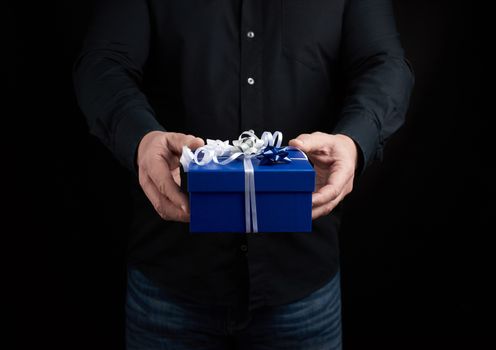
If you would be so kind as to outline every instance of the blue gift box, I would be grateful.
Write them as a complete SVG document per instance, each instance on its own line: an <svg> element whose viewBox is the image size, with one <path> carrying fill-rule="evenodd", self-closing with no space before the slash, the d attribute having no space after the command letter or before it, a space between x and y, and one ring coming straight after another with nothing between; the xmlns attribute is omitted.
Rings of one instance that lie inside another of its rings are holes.
<svg viewBox="0 0 496 350"><path fill-rule="evenodd" d="M269 165L260 165L260 160L256 158L250 159L253 165L255 184L256 216L258 223L258 232L310 232L312 227L311 210L311 197L315 187L315 171L303 153L297 150L290 150L288 155L292 162ZM191 211L190 232L246 232L245 181L245 167L242 159L237 159L231 163L223 165L211 163L202 166L192 163L187 174L187 185L189 194Z"/></svg>

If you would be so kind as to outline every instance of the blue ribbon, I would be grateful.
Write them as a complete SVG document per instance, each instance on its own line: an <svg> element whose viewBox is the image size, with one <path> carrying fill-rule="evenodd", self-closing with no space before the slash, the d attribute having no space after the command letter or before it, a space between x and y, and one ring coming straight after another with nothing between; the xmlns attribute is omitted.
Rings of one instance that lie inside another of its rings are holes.
<svg viewBox="0 0 496 350"><path fill-rule="evenodd" d="M286 147L277 147L269 145L265 148L261 154L256 157L260 160L259 165L263 166L268 165L273 165L283 163L291 163L291 159L288 157L289 153Z"/></svg>

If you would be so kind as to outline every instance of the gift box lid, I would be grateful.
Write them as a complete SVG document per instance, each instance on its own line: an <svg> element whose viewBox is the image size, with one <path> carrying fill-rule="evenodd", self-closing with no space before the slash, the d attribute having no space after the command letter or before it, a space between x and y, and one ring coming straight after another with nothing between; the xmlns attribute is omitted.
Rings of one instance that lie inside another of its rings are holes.
<svg viewBox="0 0 496 350"><path fill-rule="evenodd" d="M315 187L315 172L313 168L302 152L297 150L289 150L289 157L292 161L289 163L280 163L273 165L259 165L260 160L256 158L252 158L252 162L255 175L255 183L256 191L267 192L313 192ZM237 159L230 163L225 165L220 165L212 162L206 165L200 166L194 163L190 164L187 176L187 186L189 192L235 192L244 191L245 187L245 180L244 163L242 159Z"/></svg>

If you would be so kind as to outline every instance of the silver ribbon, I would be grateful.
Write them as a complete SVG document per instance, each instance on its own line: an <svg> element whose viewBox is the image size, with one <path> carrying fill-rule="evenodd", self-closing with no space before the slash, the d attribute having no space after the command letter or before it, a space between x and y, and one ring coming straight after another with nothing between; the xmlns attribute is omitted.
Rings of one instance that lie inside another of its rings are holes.
<svg viewBox="0 0 496 350"><path fill-rule="evenodd" d="M255 186L255 177L252 159L263 152L267 146L281 147L283 135L279 130L273 133L265 131L259 139L252 129L242 133L237 140L233 140L231 145L226 141L207 139L206 145L199 148L193 153L189 147L184 145L180 161L186 173L189 169L189 165L193 162L199 166L203 166L212 162L222 165L226 165L239 158L243 158L244 171L245 175L245 220L246 232L258 232L258 227ZM223 160L219 160L219 157L228 157ZM295 158L298 159L307 159L305 154L305 158ZM295 149L292 146L287 149Z"/></svg>
<svg viewBox="0 0 496 350"><path fill-rule="evenodd" d="M252 232L258 232L258 224L256 202L255 181L254 170L253 165L251 159L252 157L248 156L243 159L244 164L245 178L245 230L247 233Z"/></svg>

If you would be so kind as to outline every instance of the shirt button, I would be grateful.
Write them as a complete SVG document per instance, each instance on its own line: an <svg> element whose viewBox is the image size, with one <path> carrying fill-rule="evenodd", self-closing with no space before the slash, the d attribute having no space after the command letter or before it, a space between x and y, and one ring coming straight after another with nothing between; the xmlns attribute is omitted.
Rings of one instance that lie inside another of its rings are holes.
<svg viewBox="0 0 496 350"><path fill-rule="evenodd" d="M244 244L240 246L241 251L246 252L248 249L247 245L244 245Z"/></svg>
<svg viewBox="0 0 496 350"><path fill-rule="evenodd" d="M254 85L255 84L255 80L254 79L250 77L250 78L247 79L248 84L250 85Z"/></svg>
<svg viewBox="0 0 496 350"><path fill-rule="evenodd" d="M249 37L250 39L255 37L255 33L252 31L248 31L246 35L247 35L248 39Z"/></svg>

